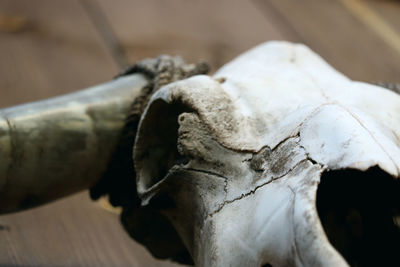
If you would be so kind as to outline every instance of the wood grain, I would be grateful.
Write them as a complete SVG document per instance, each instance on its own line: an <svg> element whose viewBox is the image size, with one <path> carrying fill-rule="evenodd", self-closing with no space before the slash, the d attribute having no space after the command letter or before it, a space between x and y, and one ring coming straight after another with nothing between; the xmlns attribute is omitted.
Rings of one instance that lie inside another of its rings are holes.
<svg viewBox="0 0 400 267"><path fill-rule="evenodd" d="M277 24L279 28L288 33L295 32L299 41L305 43L318 53L336 68L351 78L357 80L373 82L378 81L394 81L399 80L400 54L390 46L372 29L359 18L352 13L340 2L349 0L336 1L320 0L295 1L287 0L273 0L269 1L253 0L261 8L280 15L281 20L285 21L285 23ZM380 17L384 21L386 21L384 17ZM375 4L382 4L375 1ZM386 22L390 25L393 22Z"/></svg>
<svg viewBox="0 0 400 267"><path fill-rule="evenodd" d="M133 61L163 53L182 56L189 61L195 61L203 59L210 63L214 71L219 67L240 53L266 40L281 39L286 38L274 26L270 19L266 17L250 1L233 0L211 1L213 0L197 1L173 0L169 1L149 0L145 2L141 1L119 0L117 3L105 0L98 0L102 9L106 11L107 17L111 24L129 60Z"/></svg>
<svg viewBox="0 0 400 267"><path fill-rule="evenodd" d="M203 59L211 63L214 70L241 52L263 41L278 39L306 43L335 67L352 78L365 81L377 81L400 82L400 54L385 38L396 39L400 31L400 5L398 1L323 0L254 0L250 1L230 0L213 1L157 0L140 1L136 0L69 0L0 0L0 103L1 107L61 94L109 80L127 63L164 53L183 56L188 62ZM117 214L107 211L88 199L87 192L79 194L30 211L0 216L0 266L175 266L170 263L153 259L145 249L131 240L121 227ZM386 33L368 23L362 12L349 8L349 1L361 3L393 30Z"/></svg>
<svg viewBox="0 0 400 267"><path fill-rule="evenodd" d="M3 21L3 25L0 29L0 88L1 92L0 103L1 107L57 95L75 90L108 80L119 70L88 17L78 1L46 0L33 1L25 0L0 0L0 15ZM21 18L25 23L13 31L8 31L6 21L14 18Z"/></svg>
<svg viewBox="0 0 400 267"><path fill-rule="evenodd" d="M53 203L40 208L0 217L0 266L175 266L166 261L158 261L152 258L145 248L135 243L124 231L119 222L118 215L104 209L97 203L91 201L86 192Z"/></svg>

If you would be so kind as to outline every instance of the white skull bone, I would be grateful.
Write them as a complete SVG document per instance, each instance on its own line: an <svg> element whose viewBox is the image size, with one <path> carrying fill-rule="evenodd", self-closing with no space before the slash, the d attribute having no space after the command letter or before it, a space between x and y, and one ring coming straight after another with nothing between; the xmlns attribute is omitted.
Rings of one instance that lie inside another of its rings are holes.
<svg viewBox="0 0 400 267"><path fill-rule="evenodd" d="M281 42L269 42L250 50L222 68L213 77L197 76L171 84L161 89L153 96L142 117L135 144L134 161L137 174L137 190L145 206L155 199L159 202L168 199L173 202L173 206L165 207L161 211L171 220L197 266L259 266L265 264L276 266L347 266L346 262L328 240L317 213L316 196L322 173L333 170L352 169L362 171L378 166L382 175L386 173L398 178L400 171L400 96L383 88L350 80L336 71L304 45Z"/></svg>

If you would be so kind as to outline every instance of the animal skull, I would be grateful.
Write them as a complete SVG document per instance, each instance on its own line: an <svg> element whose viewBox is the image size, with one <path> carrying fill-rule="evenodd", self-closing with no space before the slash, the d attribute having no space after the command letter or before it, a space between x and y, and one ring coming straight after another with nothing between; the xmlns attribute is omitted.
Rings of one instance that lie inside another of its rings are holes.
<svg viewBox="0 0 400 267"><path fill-rule="evenodd" d="M134 201L123 204L122 222L129 233L158 257L188 262L187 251L197 266L341 266L398 265L397 255L400 250L399 214L400 210L400 187L398 178L400 170L400 95L383 88L350 80L336 71L305 46L283 42L269 42L250 50L222 68L213 77L199 75L164 86L153 95L143 112L136 136L133 154L136 177L136 187L125 189ZM144 98L139 92L151 84L146 74L152 68L145 68L144 74L134 74L82 92L54 99L7 109L0 110L0 212L10 212L33 206L93 186L104 173L117 145L131 103ZM167 61L156 66L162 73L154 83L159 85L199 73L206 69L185 65L176 72L168 72L168 65L180 60ZM113 183L120 181L111 175ZM142 205L137 204L139 196Z"/></svg>
<svg viewBox="0 0 400 267"><path fill-rule="evenodd" d="M212 77L201 75L167 85L154 94L142 117L134 148L134 161L137 178L137 190L143 204L158 210L171 221L197 266L347 266L347 262L353 265L392 264L400 250L399 231L394 221L400 208L398 178L400 169L400 96L383 88L351 80L336 71L308 48L302 45L279 42L269 42L250 50L222 68Z"/></svg>

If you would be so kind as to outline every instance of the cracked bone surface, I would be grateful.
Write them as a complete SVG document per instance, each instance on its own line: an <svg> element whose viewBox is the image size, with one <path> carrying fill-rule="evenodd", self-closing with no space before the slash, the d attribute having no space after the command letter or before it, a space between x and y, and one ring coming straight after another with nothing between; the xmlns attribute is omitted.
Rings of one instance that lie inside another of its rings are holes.
<svg viewBox="0 0 400 267"><path fill-rule="evenodd" d="M131 104L141 90L148 82L145 77L139 74L121 78L86 90L51 99L4 109L0 110L0 213L15 211L32 207L81 190L86 189L93 185L105 170L117 143Z"/></svg>
<svg viewBox="0 0 400 267"><path fill-rule="evenodd" d="M395 222L399 212L400 130L400 95L383 88L351 80L335 70L306 46L284 42L268 42L248 51L220 69L212 77L201 75L167 85L154 94L142 116L134 148L134 161L137 178L137 190L143 205L166 216L175 228L196 266L345 266L349 265L364 266L376 264L398 266L398 253L400 249L399 229Z"/></svg>

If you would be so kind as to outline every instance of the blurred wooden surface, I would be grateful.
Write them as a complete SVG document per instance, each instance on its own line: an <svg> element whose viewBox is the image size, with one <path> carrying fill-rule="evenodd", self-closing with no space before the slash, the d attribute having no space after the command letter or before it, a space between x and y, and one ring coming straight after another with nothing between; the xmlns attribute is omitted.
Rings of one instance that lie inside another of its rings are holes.
<svg viewBox="0 0 400 267"><path fill-rule="evenodd" d="M73 91L109 80L130 62L164 53L183 56L187 61L208 60L214 70L241 52L263 41L278 39L306 43L335 67L353 79L372 82L377 81L400 82L400 1L320 0L255 0L251 1L229 0L212 1L156 0L139 1L127 0L35 0L0 0L0 107L7 106ZM145 249L131 240L120 226L117 214L107 211L89 200L87 191L42 207L20 213L0 216L0 266L173 266L170 262L154 260Z"/></svg>

